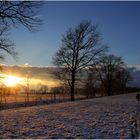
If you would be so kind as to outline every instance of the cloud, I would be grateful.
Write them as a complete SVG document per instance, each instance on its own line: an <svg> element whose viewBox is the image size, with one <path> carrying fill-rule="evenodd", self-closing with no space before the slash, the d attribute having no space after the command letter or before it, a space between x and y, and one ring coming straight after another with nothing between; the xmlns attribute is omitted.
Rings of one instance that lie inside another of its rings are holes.
<svg viewBox="0 0 140 140"><path fill-rule="evenodd" d="M32 67L33 66L28 63L23 64L25 65L20 65L20 67L26 67L24 68L28 67Z"/></svg>
<svg viewBox="0 0 140 140"><path fill-rule="evenodd" d="M50 86L54 86L57 85L58 81L53 77L52 73L58 69L55 67L34 67L30 65L27 62L26 64L19 66L8 66L2 65L3 68L2 71L3 74L13 75L25 78L27 77L27 74L30 78L31 79L36 79L36 84L40 83L45 84L45 83ZM132 76L133 80L134 81L131 81L129 85L131 86L135 86L140 87L140 65L128 65L128 68Z"/></svg>
<svg viewBox="0 0 140 140"><path fill-rule="evenodd" d="M51 73L53 73L51 72L57 69L53 67L33 67L27 63L26 62L26 66L25 64L20 66L7 66L3 65L2 68L2 72L0 72L4 75L10 75L20 77L26 79L23 81L27 81L27 75L29 78L31 83L34 87L38 85L39 84L48 85L49 87L53 87L58 85L58 80L54 79Z"/></svg>
<svg viewBox="0 0 140 140"><path fill-rule="evenodd" d="M131 75L133 79L129 84L129 86L136 87L140 87L140 65L138 64L136 65L128 65L128 70L129 70Z"/></svg>

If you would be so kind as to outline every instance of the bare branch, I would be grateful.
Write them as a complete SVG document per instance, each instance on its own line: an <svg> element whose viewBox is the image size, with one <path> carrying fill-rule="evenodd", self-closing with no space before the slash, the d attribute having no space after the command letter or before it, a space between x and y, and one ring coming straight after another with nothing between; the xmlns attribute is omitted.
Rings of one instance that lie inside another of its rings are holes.
<svg viewBox="0 0 140 140"><path fill-rule="evenodd" d="M36 1L1 1L0 4L0 23L1 23L7 26L7 24L10 28L12 24L15 28L16 27L20 24L24 26L29 30L31 31L35 31L39 29L42 22L38 14L37 8L38 10L41 5L42 5L42 2Z"/></svg>
<svg viewBox="0 0 140 140"><path fill-rule="evenodd" d="M14 43L10 40L7 38L8 33L9 29L7 26L0 26L0 47L1 51L0 58L3 59L4 59L4 54L3 56L2 52L5 52L15 57L17 56L17 52L15 52L14 47Z"/></svg>

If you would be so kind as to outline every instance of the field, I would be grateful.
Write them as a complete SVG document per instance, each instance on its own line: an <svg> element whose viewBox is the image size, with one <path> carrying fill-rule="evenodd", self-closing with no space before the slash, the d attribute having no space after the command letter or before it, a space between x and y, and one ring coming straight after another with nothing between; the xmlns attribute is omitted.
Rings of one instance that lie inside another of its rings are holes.
<svg viewBox="0 0 140 140"><path fill-rule="evenodd" d="M9 94L0 94L0 109L5 109L21 107L26 106L30 106L46 104L56 103L61 102L70 101L70 95L60 94L46 93L48 94L33 93L35 94L31 93L33 94L30 93L27 97L27 94L23 93L14 94L10 93L12 94L7 93ZM76 94L75 99L77 99L86 98L82 95L77 95Z"/></svg>
<svg viewBox="0 0 140 140"><path fill-rule="evenodd" d="M56 100L54 99L59 100L66 99L70 99L70 95L59 94L55 94L55 96L53 93L51 94L52 93L48 94L43 94L38 93L34 94L29 94L29 101L44 100ZM26 98L27 100L27 95L24 93L20 94L10 94L2 96L0 96L0 99L1 103L16 103L25 102ZM75 98L84 98L84 96L82 95L76 95Z"/></svg>
<svg viewBox="0 0 140 140"><path fill-rule="evenodd" d="M135 93L129 94L120 95L109 97L105 97L79 101L62 103L49 105L36 106L32 107L4 110L0 110L0 121L1 125L0 130L0 138L6 139L7 138L35 138L39 139L46 138L44 139L57 138L55 139L62 138L72 138L81 139L94 138L98 139L103 138L118 139L138 138L138 134L140 131L140 116L139 118L140 107L137 103L135 97Z"/></svg>
<svg viewBox="0 0 140 140"><path fill-rule="evenodd" d="M5 103L16 103L25 102L26 99L27 101L27 95L24 93L20 93L22 94L9 94L2 97L1 98L1 102L3 103L7 102ZM43 94L35 93L37 94L29 94L29 101L32 102L30 101L43 100L49 100L54 99L54 95L52 94L45 94L47 95ZM61 98L62 100L63 96L61 95L56 95L56 99L57 99ZM67 96L64 97L65 99L66 97Z"/></svg>

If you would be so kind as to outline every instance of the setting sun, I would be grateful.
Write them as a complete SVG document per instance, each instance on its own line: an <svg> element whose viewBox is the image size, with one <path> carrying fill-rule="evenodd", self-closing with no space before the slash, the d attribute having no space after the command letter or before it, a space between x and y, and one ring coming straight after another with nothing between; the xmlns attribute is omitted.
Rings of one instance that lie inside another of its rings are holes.
<svg viewBox="0 0 140 140"><path fill-rule="evenodd" d="M13 76L9 76L7 77L6 77L4 81L5 85L11 87L16 86L19 82L20 84L21 79L17 77Z"/></svg>

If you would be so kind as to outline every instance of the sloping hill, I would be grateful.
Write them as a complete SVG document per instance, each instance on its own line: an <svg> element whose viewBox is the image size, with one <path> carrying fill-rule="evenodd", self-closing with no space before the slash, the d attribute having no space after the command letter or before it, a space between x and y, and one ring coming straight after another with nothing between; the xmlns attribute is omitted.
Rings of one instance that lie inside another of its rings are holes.
<svg viewBox="0 0 140 140"><path fill-rule="evenodd" d="M117 138L131 138L136 136L135 133L137 130L139 133L139 111L137 103L135 97L135 93L133 94L118 95L116 96L99 98L79 101L63 103L57 104L32 107L16 109L12 109L0 111L0 138L36 138L40 139L45 138L45 139L54 138L96 138L96 139L103 138L108 138L112 139ZM137 128L134 126L137 125Z"/></svg>

